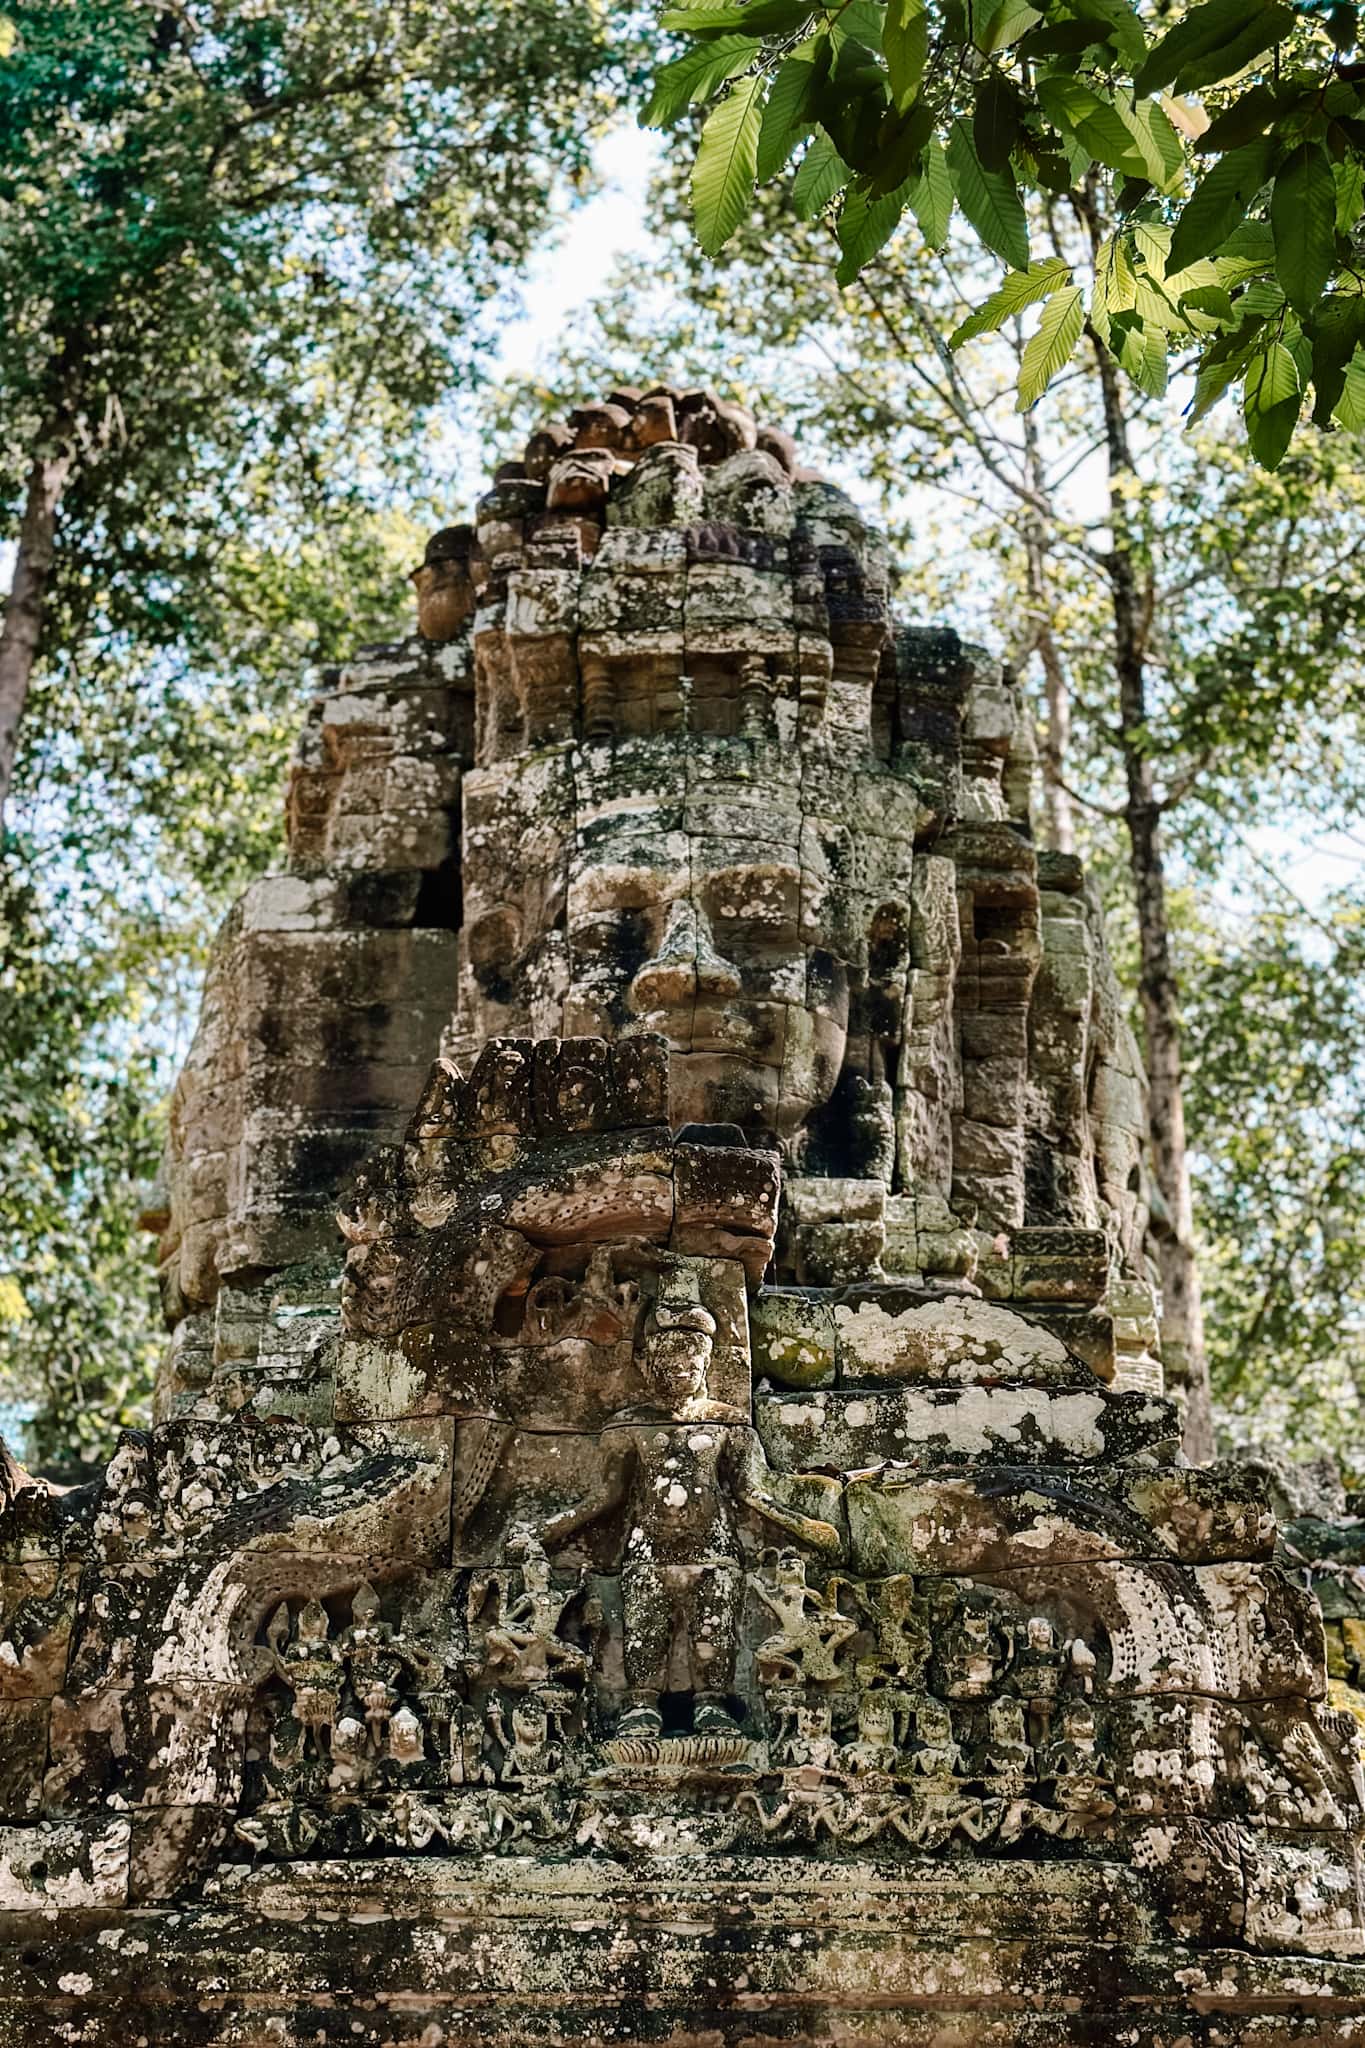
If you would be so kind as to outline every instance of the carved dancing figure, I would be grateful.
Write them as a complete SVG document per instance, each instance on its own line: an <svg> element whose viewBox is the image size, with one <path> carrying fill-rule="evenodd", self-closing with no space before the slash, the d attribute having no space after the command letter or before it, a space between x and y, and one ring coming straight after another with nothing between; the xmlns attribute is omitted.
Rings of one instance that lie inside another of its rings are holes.
<svg viewBox="0 0 1365 2048"><path fill-rule="evenodd" d="M750 1573L749 1582L781 1626L756 1649L756 1674L762 1686L798 1681L828 1683L838 1679L837 1652L859 1629L859 1621L840 1612L837 1602L841 1581L833 1578L822 1594L807 1584L806 1562L796 1551L784 1550L778 1558L772 1583L762 1573Z"/></svg>
<svg viewBox="0 0 1365 2048"><path fill-rule="evenodd" d="M568 1591L555 1590L546 1550L533 1530L523 1524L514 1530L507 1547L508 1558L521 1564L522 1590L504 1601L498 1620L486 1630L486 1670L509 1690L531 1689L554 1679L581 1678L587 1670L587 1656L580 1648L564 1641L558 1633L565 1611L580 1589L583 1574ZM488 1574L475 1582L470 1593L470 1617L474 1619L494 1581Z"/></svg>

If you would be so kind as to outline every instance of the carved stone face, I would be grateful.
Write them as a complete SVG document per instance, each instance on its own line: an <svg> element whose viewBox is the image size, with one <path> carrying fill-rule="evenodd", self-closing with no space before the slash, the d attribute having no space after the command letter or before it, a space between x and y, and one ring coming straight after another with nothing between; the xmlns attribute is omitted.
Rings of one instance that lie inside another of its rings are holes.
<svg viewBox="0 0 1365 2048"><path fill-rule="evenodd" d="M701 1307L672 1311L660 1306L645 1336L645 1374L654 1393L664 1407L673 1413L704 1392L714 1344L715 1320Z"/></svg>
<svg viewBox="0 0 1365 2048"><path fill-rule="evenodd" d="M714 785L683 806L676 800L689 775L686 751L654 743L656 789L614 799L630 807L581 816L570 869L566 908L567 974L565 1029L572 1033L661 1033L668 1041L673 1122L729 1122L788 1140L832 1092L844 1059L849 1019L849 962L857 948L830 896L824 852L802 824L798 785Z"/></svg>

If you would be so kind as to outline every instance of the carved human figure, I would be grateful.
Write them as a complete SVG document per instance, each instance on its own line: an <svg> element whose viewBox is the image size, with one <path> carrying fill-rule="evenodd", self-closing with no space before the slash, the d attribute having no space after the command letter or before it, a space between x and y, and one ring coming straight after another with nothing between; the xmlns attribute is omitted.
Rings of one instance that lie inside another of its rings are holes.
<svg viewBox="0 0 1365 2048"><path fill-rule="evenodd" d="M363 1723L353 1715L343 1715L337 1722L332 1732L330 1752L329 1790L343 1794L357 1791L363 1783L369 1767L367 1733Z"/></svg>
<svg viewBox="0 0 1365 2048"><path fill-rule="evenodd" d="M894 1822L899 1832L916 1845L931 1849L940 1846L958 1829L974 1840L980 1840L990 1826L981 1800L967 1795L963 1789L964 1755L955 1737L949 1708L938 1700L927 1696L918 1703L915 1716L917 1741L909 1756L909 1768L918 1782L919 1795L912 1814Z"/></svg>
<svg viewBox="0 0 1365 2048"><path fill-rule="evenodd" d="M562 1707L565 1696L556 1701L541 1692L529 1692L515 1697L510 1710L511 1729L509 1735L499 1701L491 1702L488 1711L489 1724L503 1752L499 1776L503 1783L538 1783L552 1776L560 1766L564 1750L557 1736L556 1704Z"/></svg>
<svg viewBox="0 0 1365 2048"><path fill-rule="evenodd" d="M655 1736L663 1728L659 1699L667 1686L674 1643L682 1643L696 1732L735 1733L727 1701L733 1687L743 1572L736 1510L745 1506L790 1537L832 1558L841 1554L841 1538L831 1524L794 1512L773 1499L765 1455L746 1414L704 1393L717 1325L696 1296L695 1278L680 1270L670 1287L666 1277L645 1328L642 1365L651 1398L618 1414L603 1432L601 1482L587 1498L553 1518L543 1532L551 1550L599 1518L623 1508L626 1528L621 1576L627 1692L621 1734Z"/></svg>
<svg viewBox="0 0 1365 2048"><path fill-rule="evenodd" d="M897 1572L879 1583L875 1593L874 1626L879 1661L887 1673L911 1688L922 1686L931 1655L932 1641L923 1606L912 1576Z"/></svg>
<svg viewBox="0 0 1365 2048"><path fill-rule="evenodd" d="M856 1732L852 1741L844 1745L842 1759L847 1771L859 1777L888 1777L896 1768L909 1719L909 1707L904 1698L890 1691L866 1689L859 1695Z"/></svg>
<svg viewBox="0 0 1365 2048"><path fill-rule="evenodd" d="M1087 1832L1091 1826L1109 1818L1114 1812L1113 1780L1100 1759L1094 1710L1082 1700L1072 1700L1062 1708L1060 1736L1039 1756L1039 1777L1052 1785L1052 1799L1060 1825L1053 1830L1065 1835Z"/></svg>
<svg viewBox="0 0 1365 2048"><path fill-rule="evenodd" d="M750 1583L779 1624L777 1631L765 1639L756 1650L756 1671L760 1685L785 1684L797 1679L815 1683L833 1682L839 1675L836 1653L860 1629L858 1620L842 1613L837 1604L839 1581L833 1579L823 1593L807 1585L806 1560L790 1548L779 1553L771 1581L762 1573L750 1574Z"/></svg>
<svg viewBox="0 0 1365 2048"><path fill-rule="evenodd" d="M401 1767L415 1766L425 1761L425 1745L422 1727L416 1713L404 1704L390 1718L387 1725L387 1743L389 1758Z"/></svg>
<svg viewBox="0 0 1365 2048"><path fill-rule="evenodd" d="M313 1598L301 1609L292 1637L284 1639L288 1608L277 1610L267 1636L276 1670L292 1694L292 1714L302 1732L300 1756L306 1759L310 1749L319 1760L326 1758L338 1715L344 1680L343 1664L337 1646L329 1641L329 1618L321 1602Z"/></svg>
<svg viewBox="0 0 1365 2048"><path fill-rule="evenodd" d="M950 1697L981 1698L990 1694L1008 1657L1008 1646L1004 1631L988 1611L969 1607L952 1616L935 1648L935 1677L937 1690Z"/></svg>
<svg viewBox="0 0 1365 2048"><path fill-rule="evenodd" d="M364 1721L372 1751L377 1755L382 1751L390 1719L398 1705L404 1659L396 1646L393 1626L381 1619L379 1596L368 1582L362 1582L352 1599L352 1620L339 1640L338 1648L348 1667L352 1688Z"/></svg>
<svg viewBox="0 0 1365 2048"><path fill-rule="evenodd" d="M1010 1687L1024 1703L1029 1715L1031 1736L1035 1745L1046 1743L1050 1736L1057 1703L1062 1687L1064 1653L1052 1624L1046 1617L1034 1615L1027 1621L1024 1640L1017 1651L1009 1676Z"/></svg>
<svg viewBox="0 0 1365 2048"><path fill-rule="evenodd" d="M577 1584L565 1591L552 1585L552 1569L542 1542L527 1525L514 1529L507 1546L507 1557L521 1566L522 1589L504 1601L495 1623L488 1627L485 1638L486 1668L508 1690L532 1689L554 1678L581 1678L588 1664L585 1652L558 1634L566 1610L580 1588ZM490 1593L501 1583L487 1573L476 1579L470 1589L469 1608L471 1622L476 1619Z"/></svg>

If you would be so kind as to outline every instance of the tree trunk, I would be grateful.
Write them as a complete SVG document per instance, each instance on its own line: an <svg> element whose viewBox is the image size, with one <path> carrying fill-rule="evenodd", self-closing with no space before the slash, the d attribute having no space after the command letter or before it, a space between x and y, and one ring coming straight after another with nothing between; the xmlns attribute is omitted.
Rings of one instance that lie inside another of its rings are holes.
<svg viewBox="0 0 1365 2048"><path fill-rule="evenodd" d="M1149 1121L1155 1176L1167 1214L1156 1234L1163 1292L1162 1353L1169 1389L1184 1398L1184 1450L1192 1463L1208 1463L1215 1449L1184 1121L1181 1034L1177 981L1171 957L1160 817L1151 762L1141 743L1147 714L1145 695L1146 606L1126 531L1125 504L1113 484L1133 467L1115 361L1091 330L1103 395L1109 475L1112 546L1108 561L1115 627L1122 753L1127 791L1125 810L1140 944L1141 988L1149 1088Z"/></svg>
<svg viewBox="0 0 1365 2048"><path fill-rule="evenodd" d="M1029 510L1021 522L1030 617L1027 651L1037 654L1043 672L1046 718L1040 751L1043 787L1044 841L1053 851L1074 852L1074 823L1072 801L1065 782L1071 729L1071 709L1068 683L1052 628L1052 602L1047 580L1047 532L1042 514ZM1038 501L1047 502L1047 480L1032 412L1024 414L1024 444L1030 485Z"/></svg>
<svg viewBox="0 0 1365 2048"><path fill-rule="evenodd" d="M45 621L47 594L53 562L57 512L72 463L73 451L68 444L51 453L35 455L30 470L11 584L0 629L0 828L13 779L19 728Z"/></svg>

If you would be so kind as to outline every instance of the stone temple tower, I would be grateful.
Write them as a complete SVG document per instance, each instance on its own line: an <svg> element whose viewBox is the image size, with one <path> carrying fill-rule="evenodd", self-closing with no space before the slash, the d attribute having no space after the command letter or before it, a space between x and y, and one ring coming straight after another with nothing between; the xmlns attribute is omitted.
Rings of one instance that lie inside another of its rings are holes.
<svg viewBox="0 0 1365 2048"><path fill-rule="evenodd" d="M249 889L222 933L174 1111L162 1276L172 1339L150 1432L127 1432L100 1486L56 1496L12 1467L1 1477L0 2041L244 2048L410 2044L1100 2044L1172 2048L1365 2042L1362 1784L1353 1723L1326 1707L1321 1626L1310 1596L1270 1561L1274 1524L1249 1477L1181 1465L1144 1271L1143 1080L1080 866L1032 845L1030 722L1013 682L948 630L895 622L883 548L846 497L800 467L789 438L711 394L620 391L544 428L416 571L419 634L325 677L290 773L287 868Z"/></svg>

